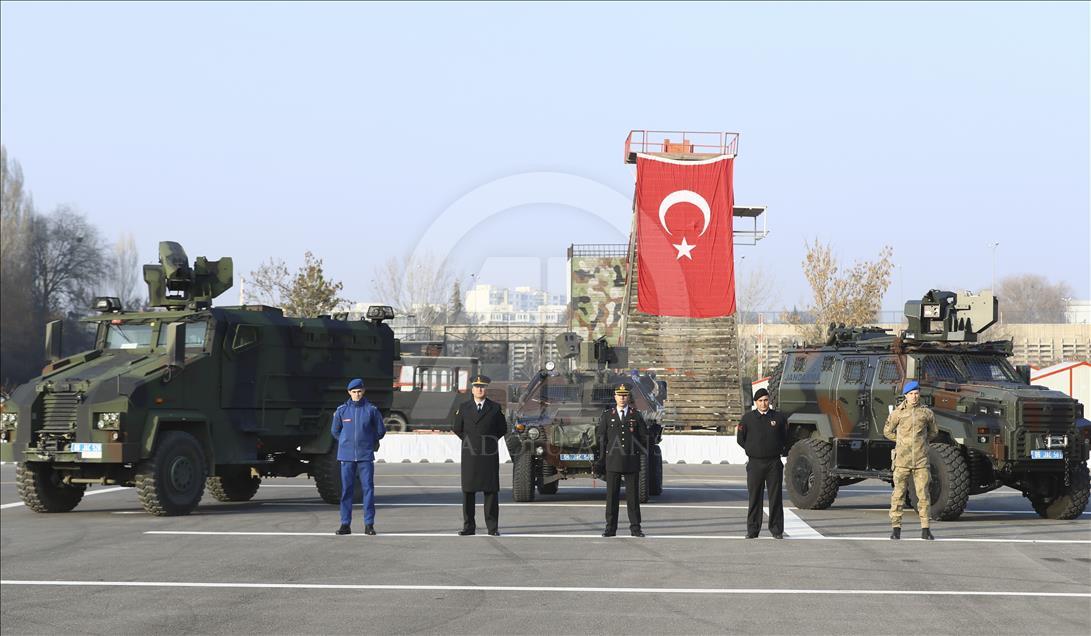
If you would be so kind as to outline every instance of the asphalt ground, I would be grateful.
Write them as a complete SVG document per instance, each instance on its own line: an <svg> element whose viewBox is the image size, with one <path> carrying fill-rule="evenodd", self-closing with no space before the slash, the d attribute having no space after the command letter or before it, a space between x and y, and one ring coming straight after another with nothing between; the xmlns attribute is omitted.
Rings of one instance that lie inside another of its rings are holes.
<svg viewBox="0 0 1091 636"><path fill-rule="evenodd" d="M932 522L936 542L920 541L917 516L906 511L903 541L889 541L889 485L873 480L842 488L832 508L822 511L794 510L786 497L787 540L744 540L746 497L743 466L666 465L664 494L642 508L647 539L627 537L624 502L618 538L602 539L604 490L601 481L562 482L559 493L525 505L510 502L510 465L502 466L501 537L457 537L462 518L457 464L377 464L377 537L366 536L356 508L352 536L336 536L338 508L320 502L310 479L267 479L252 502L223 504L207 495L194 515L162 519L144 513L133 489L93 487L75 512L37 515L18 503L13 466L0 466L0 627L4 633L434 633L438 634L827 633L1091 634L1091 514L1074 521L1040 520L1018 492L1005 489L971 498L967 513L956 522ZM478 528L485 529L479 506Z"/></svg>

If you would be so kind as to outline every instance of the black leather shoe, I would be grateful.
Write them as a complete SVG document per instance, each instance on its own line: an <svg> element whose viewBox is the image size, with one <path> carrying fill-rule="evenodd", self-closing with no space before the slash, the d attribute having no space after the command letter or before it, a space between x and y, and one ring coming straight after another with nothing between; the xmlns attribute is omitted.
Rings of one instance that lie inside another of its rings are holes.
<svg viewBox="0 0 1091 636"><path fill-rule="evenodd" d="M501 536L498 530L493 530L488 532L489 536L497 537Z"/></svg>
<svg viewBox="0 0 1091 636"><path fill-rule="evenodd" d="M351 534L351 530L349 525L343 523L336 532L337 535L347 535Z"/></svg>
<svg viewBox="0 0 1091 636"><path fill-rule="evenodd" d="M604 531L603 531L601 536L604 537L613 537L616 535L616 531L606 530Z"/></svg>
<svg viewBox="0 0 1091 636"><path fill-rule="evenodd" d="M784 538L784 537L783 533L774 533L772 535L774 539L778 539L779 540Z"/></svg>
<svg viewBox="0 0 1091 636"><path fill-rule="evenodd" d="M748 539L753 539L758 538L758 534L756 533L748 533L745 538Z"/></svg>
<svg viewBox="0 0 1091 636"><path fill-rule="evenodd" d="M640 529L638 528L630 531L631 536L634 537L638 537L642 538L646 536L644 532Z"/></svg>
<svg viewBox="0 0 1091 636"><path fill-rule="evenodd" d="M929 528L922 528L921 533L921 538L924 540L934 540L935 538L931 533Z"/></svg>
<svg viewBox="0 0 1091 636"><path fill-rule="evenodd" d="M463 529L458 532L459 537L460 536L470 536L475 535L475 530L471 529Z"/></svg>
<svg viewBox="0 0 1091 636"><path fill-rule="evenodd" d="M376 532L374 528L373 524L367 524L364 531L366 535L376 535Z"/></svg>
<svg viewBox="0 0 1091 636"><path fill-rule="evenodd" d="M894 527L890 536L890 539L895 540L899 540L901 537L901 527Z"/></svg>

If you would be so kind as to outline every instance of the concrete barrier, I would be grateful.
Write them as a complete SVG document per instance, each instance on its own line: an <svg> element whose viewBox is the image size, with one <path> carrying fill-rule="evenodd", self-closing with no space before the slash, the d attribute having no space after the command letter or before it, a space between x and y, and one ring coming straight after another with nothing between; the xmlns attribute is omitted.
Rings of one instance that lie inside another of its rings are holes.
<svg viewBox="0 0 1091 636"><path fill-rule="evenodd" d="M460 462L461 448L459 439L454 434L431 434L391 433L385 436L376 455L376 460L389 463L417 462L439 463ZM738 445L734 436L664 435L660 446L665 463L709 464L745 464L745 455ZM505 444L500 443L500 461L504 463L511 460Z"/></svg>

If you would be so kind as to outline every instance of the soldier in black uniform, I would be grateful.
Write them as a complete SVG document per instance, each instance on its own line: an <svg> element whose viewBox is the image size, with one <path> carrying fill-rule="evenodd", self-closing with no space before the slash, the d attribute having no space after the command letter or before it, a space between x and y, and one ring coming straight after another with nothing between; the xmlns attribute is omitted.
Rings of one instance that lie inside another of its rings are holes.
<svg viewBox="0 0 1091 636"><path fill-rule="evenodd" d="M747 539L758 537L763 519L762 499L764 488L769 488L769 529L775 539L782 539L784 526L782 498L783 466L781 459L787 440L787 425L786 418L771 408L768 391L763 388L754 393L755 409L746 413L737 428L737 441L747 454L747 484L749 499L747 521Z"/></svg>
<svg viewBox="0 0 1091 636"><path fill-rule="evenodd" d="M461 464L461 483L463 494L463 511L464 523L459 535L472 535L476 533L475 506L476 491L484 492L484 514L489 536L499 536L498 525L499 458L498 442L507 432L507 422L500 405L485 397L487 387L491 380L487 376L479 375L472 380L472 399L465 402L457 409L453 417L452 430L462 441Z"/></svg>
<svg viewBox="0 0 1091 636"><path fill-rule="evenodd" d="M624 474L628 514L631 536L644 537L641 527L641 518L639 506L639 485L638 481L641 455L647 454L649 438L646 424L640 413L629 404L630 390L624 383L615 388L615 408L605 410L601 416L596 431L600 456L599 462L604 464L606 476L606 527L601 536L606 537L615 536L618 522L619 494L621 479Z"/></svg>

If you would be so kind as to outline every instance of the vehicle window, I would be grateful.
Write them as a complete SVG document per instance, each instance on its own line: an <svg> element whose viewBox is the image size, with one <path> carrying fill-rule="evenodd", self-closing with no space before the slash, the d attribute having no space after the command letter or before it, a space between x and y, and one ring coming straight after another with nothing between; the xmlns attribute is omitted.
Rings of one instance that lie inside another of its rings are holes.
<svg viewBox="0 0 1091 636"><path fill-rule="evenodd" d="M458 369L458 382L457 387L458 391L462 392L466 392L468 390L469 382L469 369Z"/></svg>
<svg viewBox="0 0 1091 636"><path fill-rule="evenodd" d="M186 323L184 340L186 349L204 349L206 338L208 330L209 321L205 320ZM156 348L156 352L165 352L167 344L167 334L165 327L166 323L163 323L164 329Z"/></svg>
<svg viewBox="0 0 1091 636"><path fill-rule="evenodd" d="M258 341L259 332L257 327L253 325L237 325L232 345L233 350L238 351L246 348L254 344ZM188 329L187 331L187 342L188 340Z"/></svg>
<svg viewBox="0 0 1091 636"><path fill-rule="evenodd" d="M895 383L899 382L901 378L901 374L896 362L893 360L886 360L881 363L879 375L879 383Z"/></svg>
<svg viewBox="0 0 1091 636"><path fill-rule="evenodd" d="M930 355L924 357L922 367L924 381L940 381L961 383L966 381L964 374L958 367L952 356L940 356Z"/></svg>
<svg viewBox="0 0 1091 636"><path fill-rule="evenodd" d="M452 370L447 368L425 367L418 367L416 380L414 385L416 389L424 391L445 392L452 390Z"/></svg>
<svg viewBox="0 0 1091 636"><path fill-rule="evenodd" d="M1005 360L991 357L971 356L965 356L963 359L970 379L980 381L1017 381L1015 374Z"/></svg>
<svg viewBox="0 0 1091 636"><path fill-rule="evenodd" d="M593 387L591 402L596 405L603 405L605 406L616 405L614 397L614 385L601 385Z"/></svg>
<svg viewBox="0 0 1091 636"><path fill-rule="evenodd" d="M108 325L105 342L105 349L145 349L150 348L155 330L151 324L112 324Z"/></svg>
<svg viewBox="0 0 1091 636"><path fill-rule="evenodd" d="M843 378L843 383L862 383L864 380L865 364L863 360L848 360L845 364Z"/></svg>
<svg viewBox="0 0 1091 636"><path fill-rule="evenodd" d="M551 402L576 402L580 400L579 386L556 384L548 384L541 387L540 395L542 399Z"/></svg>

